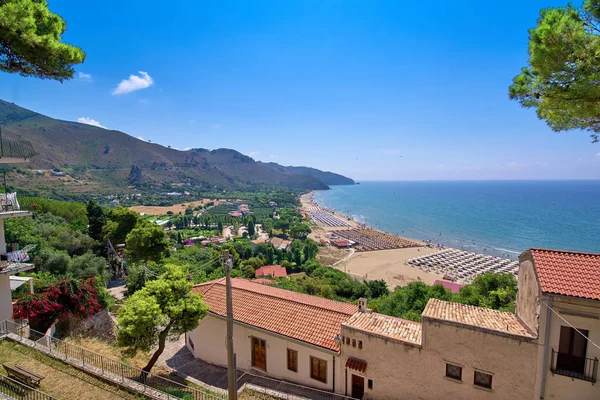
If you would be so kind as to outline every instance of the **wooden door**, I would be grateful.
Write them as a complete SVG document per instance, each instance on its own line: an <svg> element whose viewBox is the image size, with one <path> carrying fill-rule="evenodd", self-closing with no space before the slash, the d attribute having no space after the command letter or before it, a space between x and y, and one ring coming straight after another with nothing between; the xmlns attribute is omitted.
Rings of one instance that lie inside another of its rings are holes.
<svg viewBox="0 0 600 400"><path fill-rule="evenodd" d="M362 399L364 395L364 377L352 374L352 397L358 399Z"/></svg>
<svg viewBox="0 0 600 400"><path fill-rule="evenodd" d="M266 344L265 340L254 337L252 339L252 366L265 370L266 370Z"/></svg>

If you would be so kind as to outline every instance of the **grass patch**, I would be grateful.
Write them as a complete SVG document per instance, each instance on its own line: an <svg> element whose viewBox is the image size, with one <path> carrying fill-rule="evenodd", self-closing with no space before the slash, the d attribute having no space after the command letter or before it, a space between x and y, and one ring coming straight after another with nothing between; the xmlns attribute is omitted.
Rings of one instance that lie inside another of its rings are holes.
<svg viewBox="0 0 600 400"><path fill-rule="evenodd" d="M133 394L122 389L118 386L108 383L60 361L52 358L38 351L8 340L2 340L0 344L0 363L17 364L35 373L45 377L40 384L39 390L61 399L95 400L138 399L143 399L144 397ZM3 366L0 370L6 375Z"/></svg>

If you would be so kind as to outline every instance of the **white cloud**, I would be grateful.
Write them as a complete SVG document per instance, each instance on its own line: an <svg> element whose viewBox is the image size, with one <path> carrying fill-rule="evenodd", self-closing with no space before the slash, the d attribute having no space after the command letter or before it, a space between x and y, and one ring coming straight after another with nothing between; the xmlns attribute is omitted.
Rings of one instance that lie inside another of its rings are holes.
<svg viewBox="0 0 600 400"><path fill-rule="evenodd" d="M258 151L253 151L248 154L250 157L254 157L260 154L262 152Z"/></svg>
<svg viewBox="0 0 600 400"><path fill-rule="evenodd" d="M92 76L91 74L87 73L79 72L78 75L79 79L86 82L91 82L93 81Z"/></svg>
<svg viewBox="0 0 600 400"><path fill-rule="evenodd" d="M598 157L600 157L600 152L595 155Z"/></svg>
<svg viewBox="0 0 600 400"><path fill-rule="evenodd" d="M276 155L271 155L270 154L269 159L277 159L280 157Z"/></svg>
<svg viewBox="0 0 600 400"><path fill-rule="evenodd" d="M220 124L214 124L213 126L212 124L212 129L219 129L223 126Z"/></svg>
<svg viewBox="0 0 600 400"><path fill-rule="evenodd" d="M136 138L143 141L146 141L143 137L139 136Z"/></svg>
<svg viewBox="0 0 600 400"><path fill-rule="evenodd" d="M86 117L81 117L77 119L77 123L78 122L94 126L99 127L105 129L109 129L102 125L101 125L99 121Z"/></svg>
<svg viewBox="0 0 600 400"><path fill-rule="evenodd" d="M132 74L128 79L123 79L113 91L112 94L115 95L126 94L135 91L147 88L153 85L154 81L147 72L139 71L140 76Z"/></svg>
<svg viewBox="0 0 600 400"><path fill-rule="evenodd" d="M185 146L184 151L188 151L192 149L190 147L186 147Z"/></svg>

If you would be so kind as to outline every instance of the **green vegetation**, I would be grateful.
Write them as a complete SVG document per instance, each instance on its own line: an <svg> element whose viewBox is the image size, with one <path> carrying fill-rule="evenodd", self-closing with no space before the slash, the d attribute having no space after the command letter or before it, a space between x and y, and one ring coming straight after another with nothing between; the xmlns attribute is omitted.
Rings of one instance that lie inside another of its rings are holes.
<svg viewBox="0 0 600 400"><path fill-rule="evenodd" d="M74 73L74 65L82 63L85 58L85 54L80 48L61 42L61 37L66 29L66 23L60 16L49 11L47 2L43 0L9 0L0 2L0 70L12 73L18 73L24 76L32 76L40 78L57 80L61 82L72 78Z"/></svg>
<svg viewBox="0 0 600 400"><path fill-rule="evenodd" d="M542 119L555 131L579 129L591 132L592 141L596 142L600 140L600 120L598 116L600 109L600 88L597 83L600 72L598 57L600 50L600 0L585 0L582 9L578 9L569 4L564 7L542 9L536 27L529 31L529 59L528 66L523 68L521 74L515 77L509 91L510 98L519 101L522 106L536 109L538 118Z"/></svg>
<svg viewBox="0 0 600 400"><path fill-rule="evenodd" d="M163 351L167 338L177 338L182 334L195 328L208 311L208 307L203 303L200 295L191 292L192 283L187 280L187 272L182 268L175 266L166 266L166 272L159 279L149 282L141 289L128 298L118 313L118 344L133 351L138 349L148 351L158 344L157 349L143 370L149 373Z"/></svg>

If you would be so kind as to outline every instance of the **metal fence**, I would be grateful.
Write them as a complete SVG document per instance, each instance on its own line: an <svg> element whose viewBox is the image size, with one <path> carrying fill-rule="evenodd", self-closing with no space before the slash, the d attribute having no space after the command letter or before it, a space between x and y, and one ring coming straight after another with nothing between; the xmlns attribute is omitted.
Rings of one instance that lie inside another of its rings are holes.
<svg viewBox="0 0 600 400"><path fill-rule="evenodd" d="M552 354L551 371L557 374L592 382L596 382L598 371L598 358L590 359L592 358L579 357L569 354L560 353L552 349Z"/></svg>
<svg viewBox="0 0 600 400"><path fill-rule="evenodd" d="M17 335L21 343L37 349L57 358L71 363L95 374L115 382L119 382L124 386L151 397L163 399L178 398L189 400L219 400L226 397L196 389L163 377L152 374L118 361L31 329L27 326L21 326L11 321L5 320L0 323L0 334L10 334Z"/></svg>
<svg viewBox="0 0 600 400"><path fill-rule="evenodd" d="M0 393L10 397L11 398L21 400L57 400L56 398L21 383L2 374L0 374Z"/></svg>

